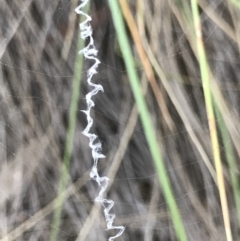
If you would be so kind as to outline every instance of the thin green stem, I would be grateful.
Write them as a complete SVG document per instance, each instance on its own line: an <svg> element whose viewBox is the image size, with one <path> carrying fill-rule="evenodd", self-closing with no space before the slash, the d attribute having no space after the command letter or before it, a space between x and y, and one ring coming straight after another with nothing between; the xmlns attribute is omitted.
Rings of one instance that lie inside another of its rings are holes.
<svg viewBox="0 0 240 241"><path fill-rule="evenodd" d="M233 3L232 4L239 8L240 8L240 1L238 0L231 0L229 1Z"/></svg>
<svg viewBox="0 0 240 241"><path fill-rule="evenodd" d="M134 60L131 51L127 36L121 11L117 0L109 0L109 3L114 23L117 33L120 46L129 78L130 83L136 102L139 112L140 116L143 126L145 134L150 150L153 159L156 167L160 183L163 189L164 194L169 208L176 233L178 240L182 241L186 241L187 237L183 225L178 207L174 197L173 191L165 167L155 133L153 125L151 121L149 112L144 97L134 63Z"/></svg>
<svg viewBox="0 0 240 241"><path fill-rule="evenodd" d="M191 0L192 11L195 31L195 37L197 50L202 82L205 101L206 108L208 119L209 129L211 138L212 148L215 165L219 192L222 209L226 235L228 241L232 241L232 236L230 224L228 206L223 173L223 169L220 155L218 138L213 104L212 97L209 68L204 46L202 38L202 34L200 17L199 13L197 0Z"/></svg>
<svg viewBox="0 0 240 241"><path fill-rule="evenodd" d="M237 211L237 214L239 225L240 228L240 187L238 179L238 170L235 157L234 150L232 145L231 138L228 132L226 124L220 111L216 103L214 104L216 115L218 120L218 124L220 132L223 142L224 153L226 154L226 158L228 163L229 169L233 190L236 207Z"/></svg>
<svg viewBox="0 0 240 241"><path fill-rule="evenodd" d="M68 127L66 141L64 154L62 167L61 169L57 200L56 204L56 208L54 213L52 227L49 241L53 241L57 240L57 238L59 227L61 223L61 216L64 199L64 197L62 194L66 187L68 174L69 172L70 161L72 153L73 147L74 136L76 125L76 120L78 107L78 103L80 95L81 76L83 65L83 54L76 54L74 73L72 88L72 95L70 107L69 118L69 125ZM78 38L77 50L80 50L84 48L84 42L80 36ZM90 4L85 5L85 12L88 12ZM80 22L82 18L82 14L80 20Z"/></svg>

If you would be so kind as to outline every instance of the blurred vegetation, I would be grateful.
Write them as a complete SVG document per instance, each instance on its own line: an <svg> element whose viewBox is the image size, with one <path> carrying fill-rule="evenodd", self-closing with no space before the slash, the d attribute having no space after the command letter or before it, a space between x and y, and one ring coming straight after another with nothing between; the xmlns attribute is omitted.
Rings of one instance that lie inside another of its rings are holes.
<svg viewBox="0 0 240 241"><path fill-rule="evenodd" d="M240 10L238 1L232 0L153 1L138 0L110 2L108 7L108 0L92 0L90 8L95 43L101 63L94 81L103 84L104 92L94 97L96 104L92 113L94 124L92 131L98 135L103 145L103 153L107 156L99 164L100 174L106 174L111 180L107 195L116 202L113 210L116 215L115 223L126 226L124 234L117 240L200 240L226 241L238 240L240 223L239 167L240 145L239 111L240 69L239 55L240 37ZM102 208L94 201L99 188L89 177L92 160L87 138L80 133L86 126L86 116L80 111L86 108L84 97L89 90L86 80L86 70L92 65L91 61L78 62L81 57L78 53L81 47L79 43L79 18L73 9L80 3L76 0L59 0L53 1L25 0L21 1L3 0L0 4L0 87L1 104L0 135L0 173L0 240L64 240L107 240L111 233L107 232ZM125 19L121 26L118 17L120 12ZM115 3L117 7L113 16L110 8ZM126 30L119 35L119 27Z"/></svg>

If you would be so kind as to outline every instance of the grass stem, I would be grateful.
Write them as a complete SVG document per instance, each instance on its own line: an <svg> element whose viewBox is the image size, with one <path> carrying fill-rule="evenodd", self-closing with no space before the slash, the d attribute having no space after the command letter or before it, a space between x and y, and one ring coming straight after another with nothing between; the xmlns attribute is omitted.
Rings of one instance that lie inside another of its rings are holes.
<svg viewBox="0 0 240 241"><path fill-rule="evenodd" d="M69 125L68 127L66 141L62 166L60 176L57 201L57 207L54 212L53 216L53 220L52 227L49 241L53 241L57 240L58 231L61 223L61 216L64 199L64 196L60 194L62 194L66 187L70 164L71 155L72 155L74 135L76 126L76 120L78 107L78 103L80 95L81 76L83 65L83 54L76 54L74 74L72 88L72 95L70 107L69 118ZM77 50L80 50L84 48L84 41L79 35L78 39ZM90 4L86 4L85 11L88 12ZM80 20L80 22L82 18L82 14Z"/></svg>
<svg viewBox="0 0 240 241"><path fill-rule="evenodd" d="M191 0L192 11L194 23L196 38L196 42L198 53L198 58L200 69L203 88L206 108L211 139L213 155L214 159L217 177L217 180L220 198L222 208L224 224L226 233L227 241L232 241L232 236L229 217L227 198L226 193L224 181L223 170L220 154L217 132L213 103L212 98L210 78L209 69L204 46L202 38L202 34L200 18L198 7L197 0Z"/></svg>
<svg viewBox="0 0 240 241"><path fill-rule="evenodd" d="M154 128L150 118L150 114L147 107L142 90L140 86L140 82L135 68L134 61L126 33L122 16L118 2L114 0L110 0L109 3L120 46L129 78L130 83L136 102L139 112L141 120L143 125L144 131L150 150L153 159L157 170L159 180L170 211L172 219L178 240L182 241L186 241L187 237L183 225L178 207L174 197L173 191L165 167L162 157L159 145L157 141Z"/></svg>

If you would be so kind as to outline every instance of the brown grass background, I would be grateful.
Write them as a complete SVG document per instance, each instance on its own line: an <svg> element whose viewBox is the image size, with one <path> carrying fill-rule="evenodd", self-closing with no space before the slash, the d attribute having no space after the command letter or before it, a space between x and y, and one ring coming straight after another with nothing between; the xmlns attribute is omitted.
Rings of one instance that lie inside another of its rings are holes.
<svg viewBox="0 0 240 241"><path fill-rule="evenodd" d="M71 99L75 57L78 51L77 45L79 17L73 10L78 5L78 0L0 0L0 240L8 241L13 240L48 240L52 226L52 217L62 162L68 124L68 114ZM169 95L156 75L158 86L167 107L167 113L161 111L151 88L147 89L146 98L169 175L187 234L190 241L226 241L218 190L214 178L206 164L207 160L214 167L207 120L198 64L189 38L192 30L186 23L183 11L191 8L189 1L165 0L142 1L144 8L143 22L138 21L141 36L151 49L164 71L172 91ZM94 121L93 131L99 135L106 158L100 161L100 173L110 176L112 181L108 196L116 202L113 210L117 216L115 223L126 226L126 231L119 240L169 241L176 240L174 230L158 180L136 109L111 18L111 14L106 0L96 0L91 2L92 24L95 42L101 64L94 81L102 84L105 91L94 97L96 105L92 114ZM229 132L233 134L229 144L235 143L234 155L239 165L239 114L240 66L239 57L240 35L239 28L240 12L230 2L223 0L199 0L205 47L211 70L226 104ZM84 96L89 89L86 83L86 70L92 64L85 61L83 68L75 136L65 200L57 240L65 241L80 240L105 240L109 237L101 208L94 201L98 191L97 185L89 179L88 172L93 164L87 138L80 133L86 125L85 115L80 111L86 108ZM220 149L223 163L231 224L234 241L239 239L239 229L229 172L221 138ZM146 77L129 34L139 76L146 87ZM137 21L139 15L138 1L132 0L128 2ZM172 102L174 97L181 106L181 111Z"/></svg>

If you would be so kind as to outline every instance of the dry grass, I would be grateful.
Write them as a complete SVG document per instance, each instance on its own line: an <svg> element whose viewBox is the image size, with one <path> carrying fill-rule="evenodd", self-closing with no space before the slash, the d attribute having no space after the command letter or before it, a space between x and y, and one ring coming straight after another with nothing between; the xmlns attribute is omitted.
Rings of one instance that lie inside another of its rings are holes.
<svg viewBox="0 0 240 241"><path fill-rule="evenodd" d="M0 240L49 240L56 202L66 140L66 135L69 124L68 117L72 93L72 82L77 51L78 19L73 10L79 1L2 0L0 4L0 112ZM128 34L137 68L138 76L142 79L147 103L169 177L189 241L215 240L226 241L221 203L219 196L206 109L194 36L193 23L189 20L191 16L191 4L187 1L146 1L128 1L133 19L137 26L135 38L140 38L142 43L139 50L138 42L132 35L133 30L128 29ZM126 230L119 240L177 240L161 185L157 181L157 176L137 111L115 32L110 11L105 0L95 0L91 6L92 26L101 64L94 81L99 82L103 85L105 92L95 97L96 105L92 114L95 121L93 131L97 133L103 144L103 151L107 158L100 162L100 172L108 175L112 181L107 195L116 201L114 211L117 215L116 224L126 225ZM212 80L211 91L222 115L216 117L216 123L228 205L228 210L233 240L238 240L239 230L235 192L237 185L231 182L239 179L240 132L239 121L239 92L240 88L239 57L240 35L239 28L240 12L234 2L222 0L199 0L203 42L209 67L209 74ZM89 180L88 172L92 165L92 161L87 139L80 133L86 125L85 115L78 111L72 154L67 186L64 192L64 201L57 240L107 240L108 234L101 208L93 202L97 192L96 184ZM89 90L85 81L86 70L91 63L85 61L81 75L83 81L79 91L81 98L78 104L78 110L85 109L85 101L83 97ZM225 126L225 135L221 134L222 122ZM234 166L227 161L233 156ZM232 180L232 167L236 169ZM147 88L148 80L153 84Z"/></svg>

